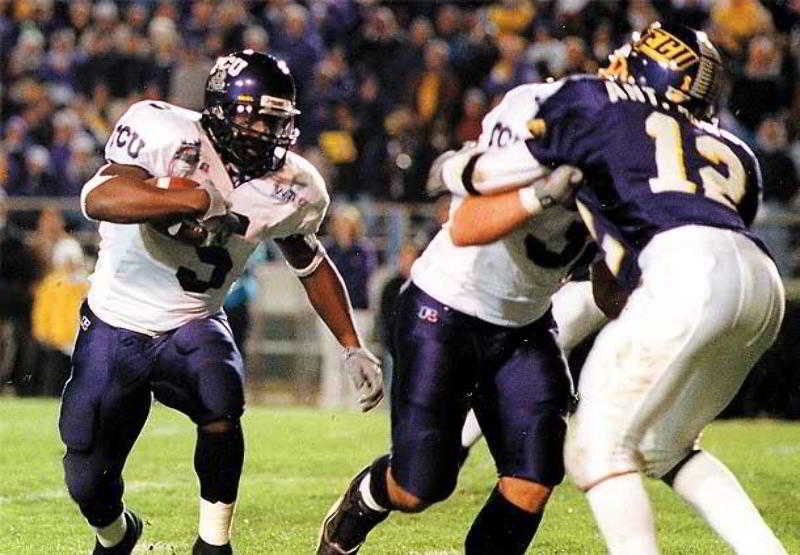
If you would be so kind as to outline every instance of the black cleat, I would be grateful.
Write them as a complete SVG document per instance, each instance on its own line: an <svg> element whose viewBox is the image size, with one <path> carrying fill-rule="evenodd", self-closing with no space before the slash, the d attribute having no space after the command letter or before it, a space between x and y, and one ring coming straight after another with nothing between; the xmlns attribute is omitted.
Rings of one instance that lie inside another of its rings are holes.
<svg viewBox="0 0 800 555"><path fill-rule="evenodd" d="M212 545L207 543L198 536L192 548L192 555L233 555L233 551L230 543L220 546Z"/></svg>
<svg viewBox="0 0 800 555"><path fill-rule="evenodd" d="M345 493L335 502L322 522L316 555L352 555L357 553L364 542L369 531L388 517L389 511L381 512L376 511L366 506L359 491L359 485L372 466L367 466L354 477Z"/></svg>
<svg viewBox="0 0 800 555"><path fill-rule="evenodd" d="M130 555L132 551L142 534L143 530L143 524L141 519L131 510L126 508L123 513L127 526L125 534L121 542L116 545L107 548L102 546L97 539L92 555Z"/></svg>

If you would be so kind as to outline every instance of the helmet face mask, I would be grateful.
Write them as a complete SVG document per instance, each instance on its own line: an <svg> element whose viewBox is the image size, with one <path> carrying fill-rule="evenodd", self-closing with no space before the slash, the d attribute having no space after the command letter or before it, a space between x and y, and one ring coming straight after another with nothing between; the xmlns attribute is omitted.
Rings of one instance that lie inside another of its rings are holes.
<svg viewBox="0 0 800 555"><path fill-rule="evenodd" d="M285 63L271 56L248 50L244 50L218 59L208 78L202 124L225 161L232 164L242 175L256 177L268 172L279 170L283 165L289 148L296 142L299 132L294 125L294 117L301 112L295 106L295 91L293 79Z"/></svg>
<svg viewBox="0 0 800 555"><path fill-rule="evenodd" d="M717 50L704 33L681 25L653 23L641 34L635 33L630 43L615 51L610 57L610 65L598 73L603 76L648 87L677 105L684 107L694 116L703 119L710 119L716 111L722 77L722 60Z"/></svg>

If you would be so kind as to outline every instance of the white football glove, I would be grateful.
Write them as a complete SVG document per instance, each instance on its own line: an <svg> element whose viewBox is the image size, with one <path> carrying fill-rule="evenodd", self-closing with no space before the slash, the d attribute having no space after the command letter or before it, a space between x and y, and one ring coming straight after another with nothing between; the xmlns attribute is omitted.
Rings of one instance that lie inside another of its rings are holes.
<svg viewBox="0 0 800 555"><path fill-rule="evenodd" d="M440 154L433 162L429 171L426 183L426 192L428 196L432 198L442 193L448 192L448 188L444 181L442 173L442 167L445 161L446 161L458 153L454 150L447 150Z"/></svg>
<svg viewBox="0 0 800 555"><path fill-rule="evenodd" d="M210 180L206 180L200 184L200 188L206 191L209 196L209 206L206 212L197 219L200 221L204 221L214 217L223 216L227 215L229 213L230 203L224 199L220 192Z"/></svg>
<svg viewBox="0 0 800 555"><path fill-rule="evenodd" d="M582 171L573 166L561 165L547 175L536 180L530 185L519 189L519 198L522 205L532 216L555 205L570 206L574 200L575 189L583 179Z"/></svg>
<svg viewBox="0 0 800 555"><path fill-rule="evenodd" d="M448 192L458 194L464 194L460 187L453 188L444 177L444 164L449 160L455 156L473 150L477 153L477 143L474 141L466 141L458 151L454 150L448 150L441 153L433 162L429 171L426 183L426 191L429 197L434 197L439 194ZM466 157L465 162L469 159Z"/></svg>
<svg viewBox="0 0 800 555"><path fill-rule="evenodd" d="M342 367L348 373L355 388L360 393L358 401L362 412L368 411L376 406L383 397L383 385L381 363L375 355L365 348L347 347L343 351Z"/></svg>

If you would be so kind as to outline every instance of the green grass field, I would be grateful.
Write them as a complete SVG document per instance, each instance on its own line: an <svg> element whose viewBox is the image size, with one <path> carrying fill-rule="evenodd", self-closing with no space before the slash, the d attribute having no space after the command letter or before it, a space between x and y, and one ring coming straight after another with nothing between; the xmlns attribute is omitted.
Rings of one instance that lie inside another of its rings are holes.
<svg viewBox="0 0 800 555"><path fill-rule="evenodd" d="M234 544L240 554L280 553L287 554L313 553L320 520L355 472L388 448L388 418L385 412L367 415L296 408L250 407L245 417L247 455L234 528ZM0 554L59 554L88 553L94 540L62 485L61 446L57 432L57 401L0 398ZM195 534L197 485L192 468L193 427L185 417L157 405L126 467L127 502L145 518L146 528L136 553L188 553ZM800 424L768 421L718 421L706 431L704 445L729 465L791 553L800 554ZM449 500L419 515L395 514L371 534L362 554L434 554L457 553L474 514L478 511L494 482L493 466L483 443L465 465L457 490ZM582 495L568 483L557 489L530 553L601 553L605 552ZM663 552L674 554L731 553L664 485L653 483L649 486L654 500Z"/></svg>

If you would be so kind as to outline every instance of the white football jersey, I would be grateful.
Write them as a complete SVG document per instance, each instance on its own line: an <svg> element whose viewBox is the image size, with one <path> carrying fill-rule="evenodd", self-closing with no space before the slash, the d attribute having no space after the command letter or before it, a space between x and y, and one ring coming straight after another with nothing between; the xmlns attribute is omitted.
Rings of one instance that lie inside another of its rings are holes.
<svg viewBox="0 0 800 555"><path fill-rule="evenodd" d="M240 217L242 225L223 247L193 247L166 236L148 224L119 224L101 222L99 228L101 238L99 255L88 296L89 306L98 317L111 325L147 334L158 334L178 327L193 319L205 317L218 312L230 287L243 271L249 255L264 239L316 233L330 203L323 178L309 161L290 151L281 170L247 182L235 187L223 163L200 124L200 114L159 101L142 101L131 106L118 122L106 145L105 156L109 162L139 166L155 177L170 176L187 177L199 182L211 181L231 204L231 210ZM83 203L91 187L87 186L81 193Z"/></svg>
<svg viewBox="0 0 800 555"><path fill-rule="evenodd" d="M577 213L558 207L553 207L498 241L482 246L458 247L453 244L446 223L414 265L411 271L413 282L424 291L438 300L460 311L498 325L516 327L525 325L541 317L550 305L550 297L564 282L572 265L585 248L588 236ZM559 82L523 85L508 92L500 103L484 117L479 146L501 147L532 136L529 126L535 118L540 102L556 91L561 86ZM463 200L454 195L451 205L451 214Z"/></svg>

